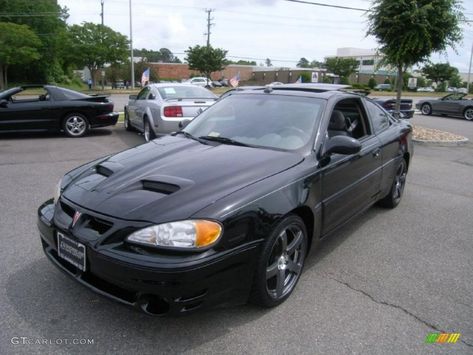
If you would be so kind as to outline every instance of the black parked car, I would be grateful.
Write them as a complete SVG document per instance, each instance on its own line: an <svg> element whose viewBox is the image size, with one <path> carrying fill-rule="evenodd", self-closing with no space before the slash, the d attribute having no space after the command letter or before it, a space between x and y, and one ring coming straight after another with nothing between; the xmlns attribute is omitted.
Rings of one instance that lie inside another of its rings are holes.
<svg viewBox="0 0 473 355"><path fill-rule="evenodd" d="M44 203L38 210L38 225L44 250L47 256L57 267L96 292L154 315L182 314L221 303L239 303L249 301L267 307L276 306L289 297L298 282L309 250L314 249L320 239L330 235L375 203L392 208L400 202L413 152L411 140L412 126L405 121L395 119L374 102L358 95L337 91L277 90L268 88L263 91L251 90L235 91L200 114L181 131L114 155L96 160L68 172L59 183L55 198Z"/></svg>
<svg viewBox="0 0 473 355"><path fill-rule="evenodd" d="M411 99L401 99L401 103L400 107L401 117L402 118L408 119L413 117L415 111L413 107L413 100ZM383 107L383 108L391 114L394 114L397 100L395 99L387 98L389 99L381 98L373 98L373 100Z"/></svg>
<svg viewBox="0 0 473 355"><path fill-rule="evenodd" d="M64 88L51 85L27 85L6 90L0 93L0 132L35 131L62 131L70 137L80 137L86 134L90 128L102 127L116 124L119 114L113 111L113 104L104 96L92 96Z"/></svg>
<svg viewBox="0 0 473 355"><path fill-rule="evenodd" d="M466 98L467 94L463 93L452 93L438 99L433 99L421 100L416 104L416 108L420 110L422 114L427 115L436 114L452 116L465 118L466 120L473 121L473 100Z"/></svg>

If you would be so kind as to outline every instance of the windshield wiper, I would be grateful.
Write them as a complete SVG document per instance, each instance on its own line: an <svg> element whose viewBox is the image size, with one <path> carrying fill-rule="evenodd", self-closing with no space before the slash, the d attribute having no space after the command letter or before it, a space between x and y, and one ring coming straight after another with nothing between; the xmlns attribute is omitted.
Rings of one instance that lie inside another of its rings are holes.
<svg viewBox="0 0 473 355"><path fill-rule="evenodd" d="M218 136L200 136L199 139L203 139L205 140L219 142L225 144L235 145L240 146L251 147L251 145L241 142L234 140L230 138Z"/></svg>
<svg viewBox="0 0 473 355"><path fill-rule="evenodd" d="M191 139L192 139L199 142L203 144L208 144L203 140L201 139L196 137L189 133L185 131L178 131L173 134L173 136L180 134L184 135L184 137Z"/></svg>

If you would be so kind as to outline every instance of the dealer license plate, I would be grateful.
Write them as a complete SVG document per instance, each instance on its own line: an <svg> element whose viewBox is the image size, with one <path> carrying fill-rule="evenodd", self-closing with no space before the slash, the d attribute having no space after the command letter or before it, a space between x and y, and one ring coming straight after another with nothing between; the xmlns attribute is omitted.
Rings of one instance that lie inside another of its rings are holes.
<svg viewBox="0 0 473 355"><path fill-rule="evenodd" d="M70 263L82 271L86 271L86 249L84 245L73 240L67 237L58 231L57 235L58 255L62 258Z"/></svg>

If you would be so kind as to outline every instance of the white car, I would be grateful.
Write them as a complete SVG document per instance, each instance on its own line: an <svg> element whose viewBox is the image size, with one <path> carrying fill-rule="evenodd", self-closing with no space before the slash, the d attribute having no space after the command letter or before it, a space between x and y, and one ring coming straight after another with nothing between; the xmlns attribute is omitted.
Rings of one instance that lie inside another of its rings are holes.
<svg viewBox="0 0 473 355"><path fill-rule="evenodd" d="M435 90L431 87L419 87L418 89L417 87L417 92L434 92Z"/></svg>
<svg viewBox="0 0 473 355"><path fill-rule="evenodd" d="M189 83L190 84L199 86L204 87L212 87L212 84L210 80L204 77L195 77L185 81L185 83Z"/></svg>

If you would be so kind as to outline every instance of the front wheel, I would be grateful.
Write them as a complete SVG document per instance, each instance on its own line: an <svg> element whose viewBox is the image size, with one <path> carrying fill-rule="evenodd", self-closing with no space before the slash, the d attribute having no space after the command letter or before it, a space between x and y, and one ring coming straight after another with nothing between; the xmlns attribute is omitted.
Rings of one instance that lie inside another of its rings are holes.
<svg viewBox="0 0 473 355"><path fill-rule="evenodd" d="M307 233L305 225L301 218L295 215L290 215L281 221L264 244L263 249L257 263L257 267L250 297L250 302L266 307L273 307L278 305L285 301L293 291L301 275L306 255L308 242Z"/></svg>
<svg viewBox="0 0 473 355"><path fill-rule="evenodd" d="M464 114L464 118L467 120L472 121L473 119L473 107L469 107L465 109Z"/></svg>
<svg viewBox="0 0 473 355"><path fill-rule="evenodd" d="M88 132L89 126L87 119L84 115L77 113L71 113L66 116L63 121L63 127L62 127L64 131L67 136L76 138L84 136Z"/></svg>
<svg viewBox="0 0 473 355"><path fill-rule="evenodd" d="M421 113L424 115L431 115L432 111L431 105L426 103L421 106Z"/></svg>
<svg viewBox="0 0 473 355"><path fill-rule="evenodd" d="M397 169L394 178L394 180L389 193L384 198L380 200L378 204L383 207L390 208L394 208L400 203L403 193L406 181L407 175L407 164L405 159L402 160Z"/></svg>

